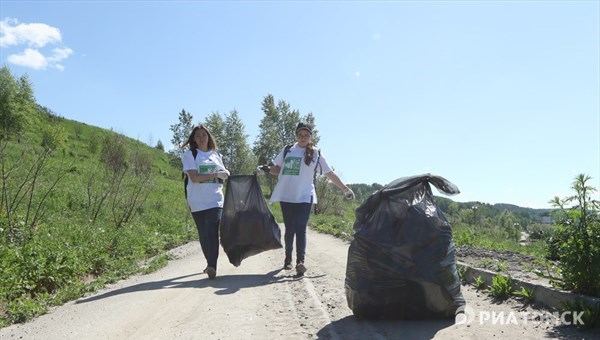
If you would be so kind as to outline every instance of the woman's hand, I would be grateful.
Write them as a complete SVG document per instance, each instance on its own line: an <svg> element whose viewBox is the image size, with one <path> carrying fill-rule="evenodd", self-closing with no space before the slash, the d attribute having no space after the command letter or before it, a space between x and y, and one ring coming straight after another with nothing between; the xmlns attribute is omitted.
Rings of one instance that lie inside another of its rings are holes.
<svg viewBox="0 0 600 340"><path fill-rule="evenodd" d="M348 187L346 187L343 192L344 193L344 197L348 200L353 200L355 199L355 195L353 191Z"/></svg>

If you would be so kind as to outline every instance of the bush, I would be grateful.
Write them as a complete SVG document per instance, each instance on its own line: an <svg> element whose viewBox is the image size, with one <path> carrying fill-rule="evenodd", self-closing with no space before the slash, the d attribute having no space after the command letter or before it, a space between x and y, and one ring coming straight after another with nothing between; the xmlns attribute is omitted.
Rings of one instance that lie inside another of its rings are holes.
<svg viewBox="0 0 600 340"><path fill-rule="evenodd" d="M576 177L572 185L575 195L562 199L555 197L550 203L559 208L555 218L558 223L555 233L549 245L550 252L557 256L560 262L560 268L563 279L563 288L579 293L596 296L600 296L600 258L600 219L599 208L600 202L592 199L592 194L597 190L586 183L592 178L582 173ZM573 204L570 208L566 206Z"/></svg>

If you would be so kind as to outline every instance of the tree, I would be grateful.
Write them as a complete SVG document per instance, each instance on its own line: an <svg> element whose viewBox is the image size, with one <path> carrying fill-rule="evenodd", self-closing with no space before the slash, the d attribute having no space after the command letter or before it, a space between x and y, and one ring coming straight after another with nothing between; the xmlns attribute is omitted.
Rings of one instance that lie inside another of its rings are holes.
<svg viewBox="0 0 600 340"><path fill-rule="evenodd" d="M271 94L264 97L262 104L262 110L264 114L259 126L259 133L252 149L257 159L259 164L268 164L275 158L286 144L295 142L295 129L298 123L302 121L309 123L313 126L313 133L312 140L314 144L318 144L319 138L315 123L315 119L311 112L302 118L298 110L291 110L289 105L286 101L280 100L275 106L275 100Z"/></svg>
<svg viewBox="0 0 600 340"><path fill-rule="evenodd" d="M161 140L159 139L156 144L155 148L164 152L164 146Z"/></svg>
<svg viewBox="0 0 600 340"><path fill-rule="evenodd" d="M213 136L215 140L218 151L222 153L223 145L224 140L225 142L225 121L221 115L218 111L212 113L205 118L204 124L209 130Z"/></svg>
<svg viewBox="0 0 600 340"><path fill-rule="evenodd" d="M8 138L12 136L18 136L23 130L26 123L26 117L35 112L37 105L35 101L31 84L27 75L25 75L16 80L11 73L7 66L3 66L0 70L0 141Z"/></svg>
<svg viewBox="0 0 600 340"><path fill-rule="evenodd" d="M253 150L254 154L257 158L259 164L269 164L281 149L281 140L279 134L279 127L278 123L280 119L280 114L275 105L273 96L269 94L263 99L262 108L264 115L259 125L259 134L255 140Z"/></svg>
<svg viewBox="0 0 600 340"><path fill-rule="evenodd" d="M521 234L521 230L520 225L517 221L513 213L505 210L501 213L497 223L500 228L507 238L516 241L520 239Z"/></svg>
<svg viewBox="0 0 600 340"><path fill-rule="evenodd" d="M179 122L170 126L170 130L173 132L173 136L170 142L173 144L173 148L168 151L169 158L169 162L172 167L181 169L182 166L180 157L185 150L182 146L187 140L190 134L193 129L193 124L192 122L193 118L192 114L188 112L184 108L179 114Z"/></svg>
<svg viewBox="0 0 600 340"><path fill-rule="evenodd" d="M245 127L240 118L235 108L227 117L226 115L223 134L221 138L222 141L220 150L222 154L225 165L230 170L232 174L246 174L253 173L256 166L256 161L250 150L247 140L248 136L245 132Z"/></svg>
<svg viewBox="0 0 600 340"><path fill-rule="evenodd" d="M252 149L257 160L257 164L271 164L273 159L280 153L285 145L295 142L295 128L300 121L304 121L313 125L313 132L312 139L314 144L318 144L319 138L316 128L314 116L310 113L302 118L298 110L291 110L289 104L282 99L275 106L275 98L270 94L263 98L262 106L262 110L264 114L259 126L259 133ZM269 186L272 192L274 185L273 178L268 178Z"/></svg>
<svg viewBox="0 0 600 340"><path fill-rule="evenodd" d="M188 112L184 108L179 114L179 122L170 126L170 130L173 132L173 136L171 142L173 145L173 149L169 153L177 157L180 157L184 150L181 147L187 140L190 134L193 129L193 118L192 114Z"/></svg>

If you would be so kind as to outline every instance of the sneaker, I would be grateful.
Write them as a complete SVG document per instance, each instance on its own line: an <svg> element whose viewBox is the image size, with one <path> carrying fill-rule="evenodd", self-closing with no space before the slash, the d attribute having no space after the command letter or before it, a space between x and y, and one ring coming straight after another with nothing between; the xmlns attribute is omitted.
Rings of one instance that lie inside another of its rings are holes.
<svg viewBox="0 0 600 340"><path fill-rule="evenodd" d="M284 262L284 267L282 267L286 270L291 270L292 268L291 262L291 258L286 258Z"/></svg>
<svg viewBox="0 0 600 340"><path fill-rule="evenodd" d="M206 272L208 275L209 279L214 279L216 276L216 271L215 269L211 267L207 267Z"/></svg>
<svg viewBox="0 0 600 340"><path fill-rule="evenodd" d="M296 271L298 275L303 275L306 271L307 270L303 262L299 262L296 266Z"/></svg>

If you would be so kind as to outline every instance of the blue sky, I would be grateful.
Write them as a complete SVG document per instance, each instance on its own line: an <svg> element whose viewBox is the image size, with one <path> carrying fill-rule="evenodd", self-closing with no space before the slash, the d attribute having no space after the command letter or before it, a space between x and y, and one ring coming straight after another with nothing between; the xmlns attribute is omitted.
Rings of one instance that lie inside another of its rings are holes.
<svg viewBox="0 0 600 340"><path fill-rule="evenodd" d="M63 117L114 130L152 145L161 140L170 149L170 125L176 123L181 109L191 112L198 123L213 111L225 114L237 109L253 145L262 115L261 102L268 93L306 114L312 111L321 137L320 148L343 181L350 183L388 183L401 177L430 173L445 177L462 190L453 200L512 204L536 208L548 208L550 198L569 195L573 177L582 172L594 177L591 184L600 189L600 32L599 1L22 1L1 0L1 63L8 66L15 75L29 74L37 101Z"/></svg>

